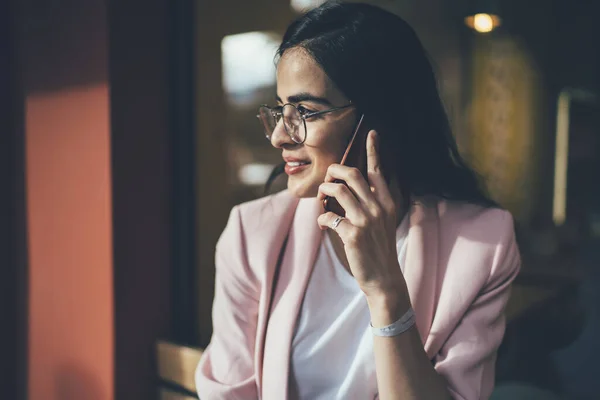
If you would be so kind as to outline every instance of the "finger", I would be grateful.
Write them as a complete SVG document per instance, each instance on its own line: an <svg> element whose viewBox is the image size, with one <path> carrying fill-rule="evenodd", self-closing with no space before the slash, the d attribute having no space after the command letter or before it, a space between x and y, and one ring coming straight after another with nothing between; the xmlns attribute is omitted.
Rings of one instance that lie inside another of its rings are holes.
<svg viewBox="0 0 600 400"><path fill-rule="evenodd" d="M346 185L338 183L325 182L319 186L319 192L322 197L327 196L335 198L343 209L346 211L346 217L351 220L353 224L364 225L366 219L364 210L358 200Z"/></svg>
<svg viewBox="0 0 600 400"><path fill-rule="evenodd" d="M378 136L376 130L371 130L368 134L366 143L367 159L367 172L380 172L380 161L378 153Z"/></svg>
<svg viewBox="0 0 600 400"><path fill-rule="evenodd" d="M367 170L368 180L372 191L380 204L384 206L389 205L390 201L393 201L389 189L382 172L381 169L378 144L379 140L379 136L377 132L371 129L367 138Z"/></svg>
<svg viewBox="0 0 600 400"><path fill-rule="evenodd" d="M338 217L342 217L337 214L333 212L324 212L326 213L320 215L317 220L320 230L334 229L334 230L340 227L338 226L344 221L340 221L340 222L336 228L333 227L333 223Z"/></svg>
<svg viewBox="0 0 600 400"><path fill-rule="evenodd" d="M328 169L325 182L335 182L337 179L345 182L361 203L365 204L369 208L377 204L377 202L370 189L365 176L357 168L345 166L338 164L332 164Z"/></svg>
<svg viewBox="0 0 600 400"><path fill-rule="evenodd" d="M357 229L348 219L342 218L336 226L334 226L334 223L340 216L332 212L327 212L319 216L317 221L321 230L325 230L330 229L335 231L340 237L344 243L347 243Z"/></svg>

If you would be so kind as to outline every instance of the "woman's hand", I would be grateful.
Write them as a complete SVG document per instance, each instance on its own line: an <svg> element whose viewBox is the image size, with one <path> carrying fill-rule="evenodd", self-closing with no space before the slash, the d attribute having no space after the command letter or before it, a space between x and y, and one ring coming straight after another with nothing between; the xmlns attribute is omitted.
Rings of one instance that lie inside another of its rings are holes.
<svg viewBox="0 0 600 400"><path fill-rule="evenodd" d="M368 183L358 169L336 164L330 166L324 183L320 186L318 197L321 201L327 196L334 197L346 212L346 216L334 230L342 240L351 271L370 304L375 303L395 304L407 302L408 296L405 282L399 265L396 244L396 229L397 222L396 205L381 171L377 145L378 139L376 131L370 131L367 140L367 161ZM327 212L319 216L318 223L322 230L333 229L332 224L339 216L332 212ZM345 181L348 186L333 181L337 179Z"/></svg>

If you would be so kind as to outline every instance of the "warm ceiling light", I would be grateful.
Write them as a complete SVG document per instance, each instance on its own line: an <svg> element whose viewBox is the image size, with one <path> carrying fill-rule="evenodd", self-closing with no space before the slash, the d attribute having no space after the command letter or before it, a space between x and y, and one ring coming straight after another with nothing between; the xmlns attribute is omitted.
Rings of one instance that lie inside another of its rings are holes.
<svg viewBox="0 0 600 400"><path fill-rule="evenodd" d="M465 20L466 25L478 32L483 33L487 33L492 31L501 25L501 19L496 15L483 13L479 13L474 15L466 17Z"/></svg>

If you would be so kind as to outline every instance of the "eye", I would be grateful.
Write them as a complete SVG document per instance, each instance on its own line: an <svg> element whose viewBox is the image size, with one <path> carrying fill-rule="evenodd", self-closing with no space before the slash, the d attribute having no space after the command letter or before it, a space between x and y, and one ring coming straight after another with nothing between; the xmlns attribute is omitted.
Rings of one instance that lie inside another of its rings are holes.
<svg viewBox="0 0 600 400"><path fill-rule="evenodd" d="M300 104L297 108L301 115L305 115L313 112L313 110L308 109L305 107L301 105Z"/></svg>

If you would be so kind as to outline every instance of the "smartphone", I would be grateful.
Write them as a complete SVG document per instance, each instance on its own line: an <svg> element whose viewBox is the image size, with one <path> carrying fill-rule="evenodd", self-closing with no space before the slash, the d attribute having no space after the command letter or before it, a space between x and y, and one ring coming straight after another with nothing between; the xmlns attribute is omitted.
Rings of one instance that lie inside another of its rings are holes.
<svg viewBox="0 0 600 400"><path fill-rule="evenodd" d="M354 132L339 164L357 168L367 180L367 166L366 143L368 133L370 130L364 114L362 114L358 122ZM345 211L335 198L327 196L323 201L324 210L333 212L338 215L345 216ZM343 180L337 180L334 182L346 184Z"/></svg>

